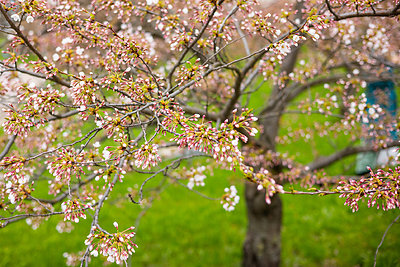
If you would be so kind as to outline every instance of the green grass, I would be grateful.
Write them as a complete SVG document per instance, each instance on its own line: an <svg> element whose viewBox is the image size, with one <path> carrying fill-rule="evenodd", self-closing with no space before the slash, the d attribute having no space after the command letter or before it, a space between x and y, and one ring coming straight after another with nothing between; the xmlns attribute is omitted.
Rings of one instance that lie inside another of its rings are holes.
<svg viewBox="0 0 400 267"><path fill-rule="evenodd" d="M141 219L137 232L136 241L139 246L131 262L131 266L241 266L241 247L245 237L246 227L245 202L241 201L236 210L230 213L224 211L219 203L201 197L176 184L170 184ZM358 213L352 213L349 208L343 205L344 200L334 196L319 197L315 196L295 196L283 195L284 211L282 239L282 266L371 266L375 250L380 241L383 232L399 211L385 212L363 208ZM85 248L83 242L89 230L89 219L78 224L73 232L60 234L56 231L55 227L59 218L51 218L36 230L32 230L26 223L21 222L10 225L0 231L0 266L65 266L64 252L76 252ZM113 231L112 221L117 220L121 230L133 225L141 209L140 206L130 203L126 198L122 201L117 201L127 193L117 186L100 216L101 225L108 230ZM400 242L398 237L400 233L400 224L395 224L390 230L382 247L378 259L378 266L400 266ZM216 170L214 176L206 179L207 186L201 192L211 196L219 196L232 179L231 172ZM125 183L132 183L133 177L127 177ZM92 266L98 266L102 264L97 259ZM161 178L149 185L154 187ZM239 186L239 193L243 194L243 187Z"/></svg>
<svg viewBox="0 0 400 267"><path fill-rule="evenodd" d="M313 197L309 196L284 196L284 227L282 239L284 239L282 259L285 266L372 266L375 249L379 243L382 235L386 228L399 212L395 211L385 212L363 207L357 213L352 213L348 207L342 206L344 201L336 196ZM378 260L378 266L400 266L400 245L398 237L400 233L400 225L394 225L391 229L380 252ZM384 257L393 264L385 263Z"/></svg>

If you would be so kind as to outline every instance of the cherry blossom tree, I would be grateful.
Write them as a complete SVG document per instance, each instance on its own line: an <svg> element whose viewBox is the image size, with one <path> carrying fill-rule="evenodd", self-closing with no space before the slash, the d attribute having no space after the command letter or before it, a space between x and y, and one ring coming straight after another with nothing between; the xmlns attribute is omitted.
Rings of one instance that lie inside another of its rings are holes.
<svg viewBox="0 0 400 267"><path fill-rule="evenodd" d="M254 1L193 0L189 1L160 0L150 1L0 0L2 47L0 93L11 98L4 106L0 185L1 227L25 219L35 228L51 216L59 218L58 228L68 230L72 224L91 217L91 231L81 240L87 247L75 260L87 267L91 258L102 254L108 262L124 263L135 251L134 226L121 231L115 221L115 233L110 233L102 228L98 216L114 187L128 187L123 178L131 172L149 175L137 192L126 197L133 205L142 204L148 196L143 192L147 182L162 176L178 182L191 190L204 184L206 166L180 168L180 163L189 159L207 157L214 161L209 168L223 168L241 173L246 184L245 200L247 204L249 224L245 243L243 265L248 266L278 266L280 261L280 234L282 210L279 194L337 195L346 199L344 203L356 212L360 200L366 199L368 206L386 210L399 208L400 168L371 170L368 178L331 177L322 173L324 168L348 156L397 146L398 142L389 134L399 128L395 117L391 116L378 104L368 104L363 90L370 81L398 80L400 1L348 1L338 0L267 3ZM333 154L321 156L306 164L295 161L290 153L279 153L276 148L297 140L311 140L316 136L346 144ZM287 127L293 114L324 117L324 123L315 122L312 128ZM231 212L240 199L235 186L231 185L222 192L219 201L224 209ZM299 182L307 189L303 191L284 190L283 184ZM265 96L264 106L254 107L251 102L260 95ZM48 198L39 198L35 193L36 188L46 188ZM45 182L38 178L47 173L53 178ZM280 135L283 126L288 133Z"/></svg>

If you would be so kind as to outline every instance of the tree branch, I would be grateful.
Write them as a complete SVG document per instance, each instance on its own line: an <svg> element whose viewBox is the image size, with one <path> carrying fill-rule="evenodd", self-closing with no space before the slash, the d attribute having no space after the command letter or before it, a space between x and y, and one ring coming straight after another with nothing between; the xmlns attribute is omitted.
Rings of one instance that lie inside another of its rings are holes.
<svg viewBox="0 0 400 267"><path fill-rule="evenodd" d="M334 12L329 2L329 0L325 0L326 6L327 4L328 9L333 16L334 16L336 20L339 19L338 15Z"/></svg>
<svg viewBox="0 0 400 267"><path fill-rule="evenodd" d="M321 157L317 159L313 162L309 164L308 164L310 172L311 171L312 171L320 169L328 166L348 156L363 152L377 151L377 149L373 146L358 146L354 147L350 146L328 156ZM394 141L388 144L387 144L386 148L392 147L400 145L400 141Z"/></svg>
<svg viewBox="0 0 400 267"><path fill-rule="evenodd" d="M4 149L0 155L0 161L7 155L10 150L16 139L17 135L12 135Z"/></svg>
<svg viewBox="0 0 400 267"><path fill-rule="evenodd" d="M351 18L364 17L394 17L400 15L400 11L399 8L400 8L397 4L397 6L391 10L390 9L378 11L374 12L375 11L367 11L362 13L356 12L350 12L339 15L337 13L337 16L332 18L334 21L338 21Z"/></svg>

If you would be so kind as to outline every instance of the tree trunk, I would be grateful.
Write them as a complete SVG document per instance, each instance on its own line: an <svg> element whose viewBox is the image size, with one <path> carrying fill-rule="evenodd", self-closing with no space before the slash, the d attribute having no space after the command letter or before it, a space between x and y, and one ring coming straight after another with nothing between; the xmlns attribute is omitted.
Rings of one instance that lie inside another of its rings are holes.
<svg viewBox="0 0 400 267"><path fill-rule="evenodd" d="M246 182L245 189L245 195L247 207L248 225L246 240L244 244L243 267L275 267L280 265L281 237L282 207L282 203L278 194L274 195L271 200L271 204L268 205L265 200L265 189L257 191L257 184ZM262 111L260 115L266 115L259 120L264 129L259 139L267 146L263 148L275 152L275 139L279 131L279 124L281 116L287 105L287 99L283 92L287 87L288 81L283 88L275 85L266 106ZM293 71L298 55L300 51L300 47L292 47L292 51L286 57L281 65L280 74L288 74ZM298 18L301 18L301 10L303 5L301 1L297 2ZM276 174L281 171L281 166L276 166L271 172Z"/></svg>
<svg viewBox="0 0 400 267"><path fill-rule="evenodd" d="M246 182L245 189L245 195L247 206L248 226L246 239L244 245L244 253L243 266L248 267L272 267L279 266L280 262L281 238L282 204L279 195L277 194L272 197L270 206L265 202L265 190L258 191L255 183Z"/></svg>
<svg viewBox="0 0 400 267"><path fill-rule="evenodd" d="M276 267L280 265L281 235L282 209L282 205L281 200L278 194L274 195L271 200L271 204L267 204L265 198L266 189L257 190L257 184L246 181L245 188L245 196L247 208L248 226L246 238L244 245L243 267ZM261 138L266 143L270 150L275 151L275 136L277 135L279 127L279 116L273 116L262 120L264 131ZM271 111L273 114L283 112L279 107ZM269 170L272 172L281 172L278 166L277 169Z"/></svg>

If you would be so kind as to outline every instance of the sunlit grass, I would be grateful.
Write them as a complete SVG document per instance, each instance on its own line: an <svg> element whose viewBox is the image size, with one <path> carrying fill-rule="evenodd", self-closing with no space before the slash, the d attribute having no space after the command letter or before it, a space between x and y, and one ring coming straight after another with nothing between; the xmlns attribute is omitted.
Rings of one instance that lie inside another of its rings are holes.
<svg viewBox="0 0 400 267"><path fill-rule="evenodd" d="M137 229L136 241L139 247L131 262L131 266L240 266L242 254L241 246L244 240L246 228L245 202L241 200L236 210L230 213L225 211L218 202L205 199L176 184L169 184L142 218ZM319 197L315 196L283 196L284 210L282 241L282 266L371 266L375 250L385 229L398 212L386 212L363 208L358 213L352 213L349 208L343 205L344 200L334 196ZM48 222L43 223L37 230L32 230L24 221L10 225L0 231L0 266L65 266L64 252L76 252L85 248L83 242L90 229L90 218L78 224L73 232L60 234L54 229L59 218L50 218ZM100 216L100 223L105 229L113 231L113 221L118 221L120 229L124 229L134 224L141 207L130 202L126 196L127 191L117 185ZM379 266L399 266L400 241L398 237L400 233L400 225L394 225L387 236L378 258ZM215 170L214 176L206 179L207 186L200 191L210 196L218 197L233 178L230 172ZM127 177L125 182L133 186L138 177ZM154 187L163 179L159 176L149 186ZM239 193L243 195L243 186L238 184ZM100 265L100 261L94 261L94 266Z"/></svg>

